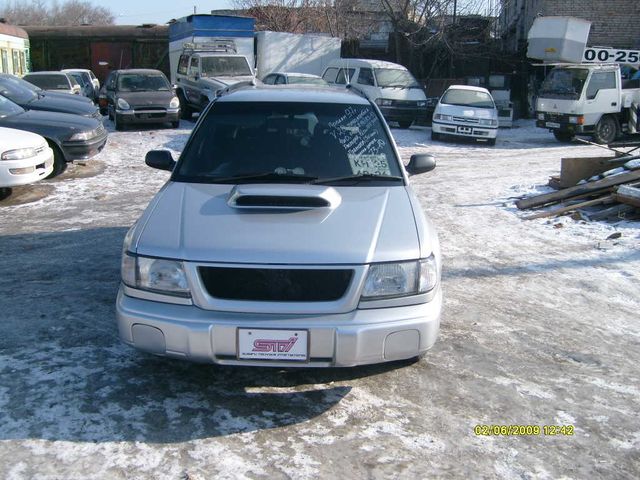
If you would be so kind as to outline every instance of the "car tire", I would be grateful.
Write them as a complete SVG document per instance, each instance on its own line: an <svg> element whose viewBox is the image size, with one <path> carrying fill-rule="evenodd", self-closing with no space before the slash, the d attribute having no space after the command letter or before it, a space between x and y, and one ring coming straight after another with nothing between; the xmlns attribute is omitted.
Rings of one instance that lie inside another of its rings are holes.
<svg viewBox="0 0 640 480"><path fill-rule="evenodd" d="M12 189L7 187L0 187L0 201L1 201L10 196L12 192Z"/></svg>
<svg viewBox="0 0 640 480"><path fill-rule="evenodd" d="M403 129L409 129L413 122L411 121L399 121L398 123L400 128Z"/></svg>
<svg viewBox="0 0 640 480"><path fill-rule="evenodd" d="M120 131L124 130L124 126L120 117L116 112L113 116L113 121L115 130Z"/></svg>
<svg viewBox="0 0 640 480"><path fill-rule="evenodd" d="M496 142L496 139L494 138L490 138L492 139L488 139L488 145L491 146L495 146Z"/></svg>
<svg viewBox="0 0 640 480"><path fill-rule="evenodd" d="M178 128L179 128L179 121L173 121L175 122L171 122L171 127L175 129Z"/></svg>
<svg viewBox="0 0 640 480"><path fill-rule="evenodd" d="M575 137L574 133L564 131L554 130L553 129L553 134L556 139L560 142L564 143L568 143L572 142Z"/></svg>
<svg viewBox="0 0 640 480"><path fill-rule="evenodd" d="M431 133L431 140L436 141L440 140L441 138L440 134L432 130Z"/></svg>
<svg viewBox="0 0 640 480"><path fill-rule="evenodd" d="M48 141L49 146L53 150L54 158L53 169L51 173L45 178L49 179L53 178L59 175L65 171L67 166L67 163L59 147L55 143Z"/></svg>
<svg viewBox="0 0 640 480"><path fill-rule="evenodd" d="M178 91L177 95L179 100L180 106L180 118L187 120L191 120L193 112L193 109L188 105L185 97L182 91Z"/></svg>
<svg viewBox="0 0 640 480"><path fill-rule="evenodd" d="M618 126L617 122L615 118L609 115L604 115L596 125L594 129L593 139L596 143L601 144L608 144L613 142L617 138L618 134Z"/></svg>

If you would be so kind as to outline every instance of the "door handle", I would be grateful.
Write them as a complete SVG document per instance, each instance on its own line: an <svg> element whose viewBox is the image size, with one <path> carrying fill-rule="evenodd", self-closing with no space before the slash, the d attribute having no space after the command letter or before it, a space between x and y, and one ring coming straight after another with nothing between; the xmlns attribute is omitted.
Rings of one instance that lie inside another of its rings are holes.
<svg viewBox="0 0 640 480"><path fill-rule="evenodd" d="M613 102L612 101L611 106L615 106L613 107L617 106L617 102Z"/></svg>

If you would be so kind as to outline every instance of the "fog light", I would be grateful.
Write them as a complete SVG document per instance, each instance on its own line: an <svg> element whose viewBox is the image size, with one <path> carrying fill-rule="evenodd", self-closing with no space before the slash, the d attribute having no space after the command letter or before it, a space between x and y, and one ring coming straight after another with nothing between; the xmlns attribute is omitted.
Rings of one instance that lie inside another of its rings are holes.
<svg viewBox="0 0 640 480"><path fill-rule="evenodd" d="M31 167L17 168L13 169L9 169L9 172L14 175L18 175L27 174L35 172L35 167L33 166L29 166Z"/></svg>

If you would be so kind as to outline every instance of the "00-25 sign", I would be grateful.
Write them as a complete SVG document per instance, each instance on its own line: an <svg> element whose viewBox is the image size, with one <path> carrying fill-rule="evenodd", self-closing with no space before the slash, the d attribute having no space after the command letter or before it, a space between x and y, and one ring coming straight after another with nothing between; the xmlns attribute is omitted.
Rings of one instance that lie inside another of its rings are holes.
<svg viewBox="0 0 640 480"><path fill-rule="evenodd" d="M583 61L588 63L591 62L613 63L630 64L640 64L640 50L622 50L602 48L588 48L584 50Z"/></svg>

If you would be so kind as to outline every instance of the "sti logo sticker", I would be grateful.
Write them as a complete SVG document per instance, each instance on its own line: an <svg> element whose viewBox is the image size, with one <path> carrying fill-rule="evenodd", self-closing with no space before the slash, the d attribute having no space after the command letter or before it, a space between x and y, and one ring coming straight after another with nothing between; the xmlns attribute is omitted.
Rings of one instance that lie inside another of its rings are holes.
<svg viewBox="0 0 640 480"><path fill-rule="evenodd" d="M253 342L253 352L276 352L281 353L290 351L297 341L299 339L296 337L291 337L287 340L258 339Z"/></svg>

